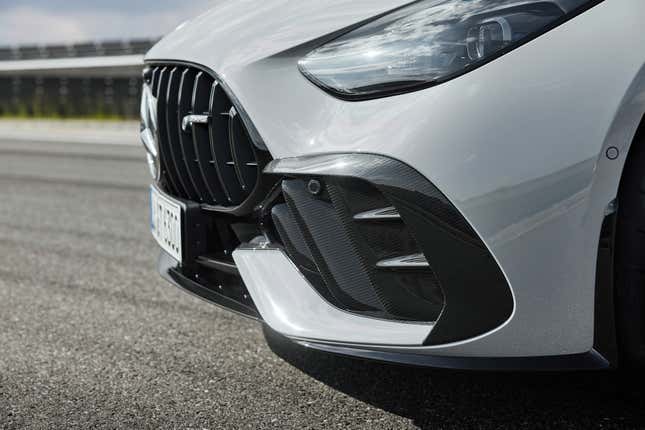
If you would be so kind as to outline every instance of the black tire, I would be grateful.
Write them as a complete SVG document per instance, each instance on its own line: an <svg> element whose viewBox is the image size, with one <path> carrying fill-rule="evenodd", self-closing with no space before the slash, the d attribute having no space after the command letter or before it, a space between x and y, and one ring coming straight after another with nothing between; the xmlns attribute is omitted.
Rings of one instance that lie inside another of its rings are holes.
<svg viewBox="0 0 645 430"><path fill-rule="evenodd" d="M627 159L621 182L618 199L618 213L616 230L615 287L617 334L618 341L620 366L629 368L645 366L645 127L640 127Z"/></svg>

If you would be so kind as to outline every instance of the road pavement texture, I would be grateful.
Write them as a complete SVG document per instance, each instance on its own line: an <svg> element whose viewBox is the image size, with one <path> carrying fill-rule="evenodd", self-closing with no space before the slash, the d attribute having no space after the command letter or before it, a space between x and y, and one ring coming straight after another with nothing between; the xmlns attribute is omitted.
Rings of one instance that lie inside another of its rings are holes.
<svg viewBox="0 0 645 430"><path fill-rule="evenodd" d="M628 383L610 373L533 374L529 373L480 373L410 368L360 361L306 350L270 336L268 346L261 326L189 296L160 280L155 267L158 252L148 232L147 174L142 151L137 145L65 144L44 134L28 139L0 138L0 388L0 428L273 428L286 429L319 428L407 429L412 428L460 429L475 428L645 428L645 390L639 382Z"/></svg>

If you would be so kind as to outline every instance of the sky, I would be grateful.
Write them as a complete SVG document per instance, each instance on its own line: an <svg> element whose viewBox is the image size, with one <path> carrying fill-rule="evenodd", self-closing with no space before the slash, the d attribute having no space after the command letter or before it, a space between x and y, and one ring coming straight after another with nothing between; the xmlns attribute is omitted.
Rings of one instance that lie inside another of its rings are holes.
<svg viewBox="0 0 645 430"><path fill-rule="evenodd" d="M186 19L196 16L214 6L217 0L41 0L0 0L0 46L23 44L42 44L147 37L158 37L170 31Z"/></svg>

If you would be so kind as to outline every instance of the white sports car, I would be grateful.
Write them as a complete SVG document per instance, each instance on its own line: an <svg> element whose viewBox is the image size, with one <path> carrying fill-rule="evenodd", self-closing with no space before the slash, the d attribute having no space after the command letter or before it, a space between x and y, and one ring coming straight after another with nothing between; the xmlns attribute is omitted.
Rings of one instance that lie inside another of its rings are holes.
<svg viewBox="0 0 645 430"><path fill-rule="evenodd" d="M212 10L178 28L147 53L142 106L142 137L154 182L151 188L151 230L162 249L159 272L174 284L209 301L263 322L273 331L310 348L371 359L430 366L479 369L589 369L641 364L645 359L645 4L642 0L380 0L225 0Z"/></svg>

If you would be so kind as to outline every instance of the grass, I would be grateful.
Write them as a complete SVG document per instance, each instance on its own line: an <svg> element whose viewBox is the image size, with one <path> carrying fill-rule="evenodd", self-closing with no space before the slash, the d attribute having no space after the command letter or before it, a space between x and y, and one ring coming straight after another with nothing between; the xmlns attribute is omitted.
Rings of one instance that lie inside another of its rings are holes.
<svg viewBox="0 0 645 430"><path fill-rule="evenodd" d="M82 105L76 104L59 104L43 102L39 100L29 103L24 101L17 103L9 103L0 99L0 119L28 119L59 120L72 119L113 121L120 120L130 120L138 118L138 109L134 110L134 106L123 104L106 105L100 102ZM117 112L132 112L132 115L122 114Z"/></svg>
<svg viewBox="0 0 645 430"><path fill-rule="evenodd" d="M139 119L136 117L123 116L117 115L99 114L77 115L66 116L56 115L38 115L16 114L5 114L0 116L0 120L81 120L104 121L114 121L135 120Z"/></svg>

